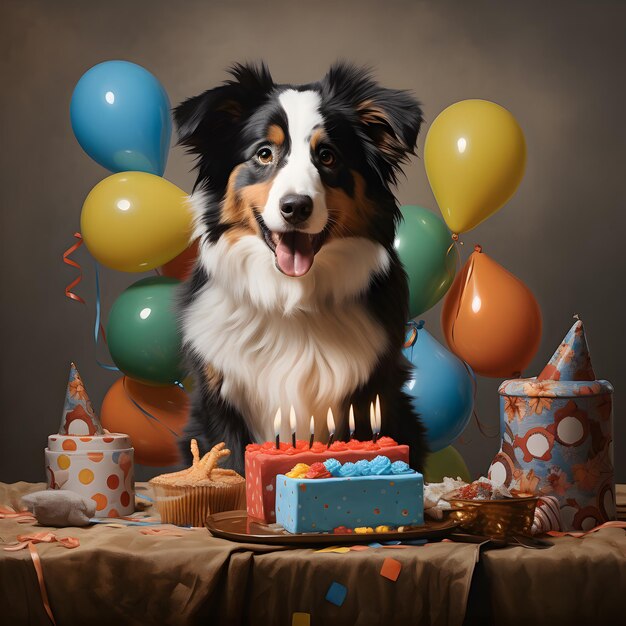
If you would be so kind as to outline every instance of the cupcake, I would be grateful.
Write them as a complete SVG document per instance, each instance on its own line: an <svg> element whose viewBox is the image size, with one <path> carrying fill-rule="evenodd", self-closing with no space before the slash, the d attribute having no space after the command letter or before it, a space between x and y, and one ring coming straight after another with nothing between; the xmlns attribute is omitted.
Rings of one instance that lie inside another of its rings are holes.
<svg viewBox="0 0 626 626"><path fill-rule="evenodd" d="M217 468L219 460L230 455L230 450L225 449L225 443L219 443L200 459L197 441L192 438L191 449L193 460L192 467L182 471L156 476L150 482L154 489L156 503L163 523L170 523L181 526L204 526L207 515L220 512L245 508L245 479L233 470Z"/></svg>

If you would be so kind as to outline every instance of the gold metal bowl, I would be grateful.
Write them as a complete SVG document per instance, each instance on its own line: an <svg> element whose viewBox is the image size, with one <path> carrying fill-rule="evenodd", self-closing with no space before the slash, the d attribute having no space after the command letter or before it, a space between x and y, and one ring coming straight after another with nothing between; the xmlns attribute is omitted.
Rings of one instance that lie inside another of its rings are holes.
<svg viewBox="0 0 626 626"><path fill-rule="evenodd" d="M452 506L450 517L460 522L460 526L469 533L501 539L518 535L530 536L534 517L534 513L538 500L538 496L528 496L505 498L489 500L471 500L459 498L457 490L442 496Z"/></svg>

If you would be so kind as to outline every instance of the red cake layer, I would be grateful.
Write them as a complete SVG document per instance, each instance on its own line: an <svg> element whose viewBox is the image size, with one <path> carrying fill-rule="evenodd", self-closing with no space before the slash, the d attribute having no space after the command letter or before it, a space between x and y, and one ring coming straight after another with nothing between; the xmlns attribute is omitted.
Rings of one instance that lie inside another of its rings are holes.
<svg viewBox="0 0 626 626"><path fill-rule="evenodd" d="M306 441L297 440L295 448L282 442L277 450L273 441L262 444L251 444L247 446L245 456L245 467L247 498L247 510L248 516L267 523L275 523L275 483L277 474L286 474L298 463L313 464L333 457L343 464L347 462L356 462L363 459L370 460L380 455L388 457L392 462L400 460L409 463L409 446L399 445L390 437L382 437L375 443L371 441L363 442L352 440L348 442L334 442L329 448L320 442L315 442L310 449Z"/></svg>

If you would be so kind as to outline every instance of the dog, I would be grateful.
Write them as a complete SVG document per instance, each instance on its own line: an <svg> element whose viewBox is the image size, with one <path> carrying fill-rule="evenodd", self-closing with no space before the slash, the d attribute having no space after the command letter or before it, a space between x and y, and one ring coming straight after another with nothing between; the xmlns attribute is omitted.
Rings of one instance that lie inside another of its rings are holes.
<svg viewBox="0 0 626 626"><path fill-rule="evenodd" d="M195 218L194 236L199 242L198 260L180 295L179 314L184 352L195 380L190 419L180 446L189 455L189 439L196 438L205 450L224 440L232 452L229 466L243 473L245 444L275 439L274 422L278 408L286 418L294 406L298 437L309 439L310 417L314 417L315 438L326 440L328 408L332 410L337 426L336 439L347 439L349 406L354 408L356 439L371 439L370 406L378 394L382 411L382 433L410 446L411 466L421 471L427 451L424 427L402 389L408 376L408 363L402 356L408 310L407 278L394 248L395 227L401 215L392 190L402 166L413 153L423 117L419 103L406 91L382 88L368 70L338 61L321 81L303 85L276 84L265 64L237 64L230 69L231 80L181 103L174 111L180 144L196 157L197 180L191 198ZM290 431L283 425L283 442Z"/></svg>

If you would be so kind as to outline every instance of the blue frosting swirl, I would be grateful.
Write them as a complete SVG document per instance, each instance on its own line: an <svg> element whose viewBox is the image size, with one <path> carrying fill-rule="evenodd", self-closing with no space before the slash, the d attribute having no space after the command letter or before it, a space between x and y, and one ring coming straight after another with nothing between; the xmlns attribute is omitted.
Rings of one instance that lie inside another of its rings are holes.
<svg viewBox="0 0 626 626"><path fill-rule="evenodd" d="M358 471L360 476L366 476L371 475L371 471L370 462L367 460L363 459L356 462L355 465Z"/></svg>
<svg viewBox="0 0 626 626"><path fill-rule="evenodd" d="M339 475L343 477L351 477L360 476L359 471L355 463L347 462L339 469Z"/></svg>
<svg viewBox="0 0 626 626"><path fill-rule="evenodd" d="M333 458L325 460L324 465L327 471L330 472L333 477L337 477L341 476L340 471L343 465L339 461Z"/></svg>
<svg viewBox="0 0 626 626"><path fill-rule="evenodd" d="M391 466L391 462L388 457L379 455L372 460L369 465L370 465L371 475L382 475L392 473L390 472Z"/></svg>
<svg viewBox="0 0 626 626"><path fill-rule="evenodd" d="M408 464L403 461L396 461L391 464L391 474L398 474L413 473L413 471Z"/></svg>

